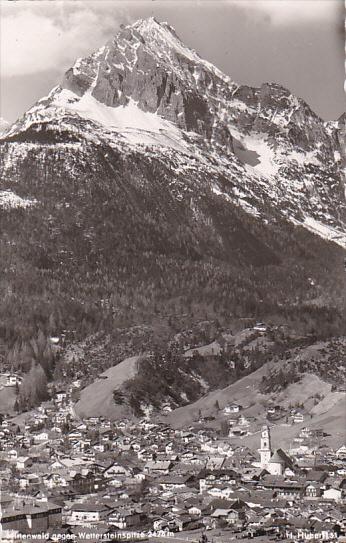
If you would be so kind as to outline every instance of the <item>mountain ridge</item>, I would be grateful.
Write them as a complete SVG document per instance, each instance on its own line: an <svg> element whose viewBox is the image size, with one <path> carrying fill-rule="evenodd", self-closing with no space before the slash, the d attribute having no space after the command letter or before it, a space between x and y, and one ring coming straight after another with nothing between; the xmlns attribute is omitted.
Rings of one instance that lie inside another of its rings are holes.
<svg viewBox="0 0 346 543"><path fill-rule="evenodd" d="M312 230L320 235L326 235L345 247L345 209L342 146L337 134L342 130L344 118L334 122L324 123L304 101L295 97L281 85L265 82L259 89L237 84L191 50L183 45L172 28L150 17L123 28L108 44L84 59L78 59L73 68L67 71L62 83L32 108L6 134L7 141L13 140L30 127L40 130L40 123L49 127L49 119L55 131L77 132L73 125L83 119L96 125L102 139L108 134L108 143L114 144L122 140L131 145L153 146L160 149L171 148L187 155L193 154L201 167L206 167L212 175L217 170L223 175L228 175L230 170L246 179L240 190L231 183L226 188L213 185L212 190L251 211L253 200L257 204L265 198L272 206L282 205L288 218L309 228L312 221L317 221ZM77 126L77 131L90 138L90 133ZM265 188L262 178L272 186ZM339 205L336 214L335 205L336 199ZM182 158L180 168L186 167ZM148 36L154 38L148 43Z"/></svg>

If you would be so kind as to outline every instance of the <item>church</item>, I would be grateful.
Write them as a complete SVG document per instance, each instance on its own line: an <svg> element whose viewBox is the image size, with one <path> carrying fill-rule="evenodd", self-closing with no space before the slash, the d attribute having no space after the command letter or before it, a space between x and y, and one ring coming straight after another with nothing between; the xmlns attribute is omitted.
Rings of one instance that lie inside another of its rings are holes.
<svg viewBox="0 0 346 543"><path fill-rule="evenodd" d="M259 467L267 470L270 474L279 476L284 475L285 471L293 468L293 462L288 456L282 449L277 449L272 453L270 431L268 425L264 425L262 428L261 437L261 442L259 451L260 455L260 460Z"/></svg>

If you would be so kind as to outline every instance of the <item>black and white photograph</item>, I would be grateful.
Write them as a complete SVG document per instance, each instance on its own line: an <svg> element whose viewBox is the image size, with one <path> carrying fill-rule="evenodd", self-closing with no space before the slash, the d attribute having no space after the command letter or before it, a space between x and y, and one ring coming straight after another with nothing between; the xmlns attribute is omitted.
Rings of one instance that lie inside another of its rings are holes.
<svg viewBox="0 0 346 543"><path fill-rule="evenodd" d="M0 542L103 543L128 542L166 543L293 542L346 543L346 343L345 10L343 0L0 0Z"/></svg>

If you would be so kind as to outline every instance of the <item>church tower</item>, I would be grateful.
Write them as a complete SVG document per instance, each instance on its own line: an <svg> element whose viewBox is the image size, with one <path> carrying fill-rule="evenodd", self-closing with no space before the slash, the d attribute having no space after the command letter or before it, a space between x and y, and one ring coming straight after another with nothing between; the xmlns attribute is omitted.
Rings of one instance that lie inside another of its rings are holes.
<svg viewBox="0 0 346 543"><path fill-rule="evenodd" d="M269 462L272 455L271 446L270 431L268 426L264 425L262 428L261 439L261 443L259 451L260 455L260 464L262 468L266 467Z"/></svg>

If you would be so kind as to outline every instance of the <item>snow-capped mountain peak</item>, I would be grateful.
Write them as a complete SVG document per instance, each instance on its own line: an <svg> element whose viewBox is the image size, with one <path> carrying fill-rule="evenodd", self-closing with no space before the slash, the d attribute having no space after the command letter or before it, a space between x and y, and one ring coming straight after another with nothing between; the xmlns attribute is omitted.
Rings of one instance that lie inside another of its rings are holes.
<svg viewBox="0 0 346 543"><path fill-rule="evenodd" d="M343 170L342 121L324 123L305 102L277 83L265 83L258 88L237 84L183 43L169 24L149 18L121 28L112 40L88 57L78 59L59 85L46 97L40 100L12 126L6 137L15 140L29 134L31 140L43 140L47 129L59 146L68 138L79 145L86 141L101 143L124 150L130 147L149 154L154 148L168 162L172 161L171 152L175 152L172 171L206 173L209 187L214 193L241 206L256 216L264 216L268 208L279 210L287 219L311 229L321 235L325 233L323 225L332 232L331 237L344 246L346 211Z"/></svg>
<svg viewBox="0 0 346 543"><path fill-rule="evenodd" d="M212 74L230 83L230 77L226 75L219 70L211 63L201 58L196 51L186 46L181 40L173 27L166 22L160 22L154 17L149 18L137 21L133 26L126 27L135 29L142 37L145 41L146 47L150 48L151 52L156 55L160 60L164 59L165 61L172 62L176 56L183 58L190 62L200 66L212 72Z"/></svg>

